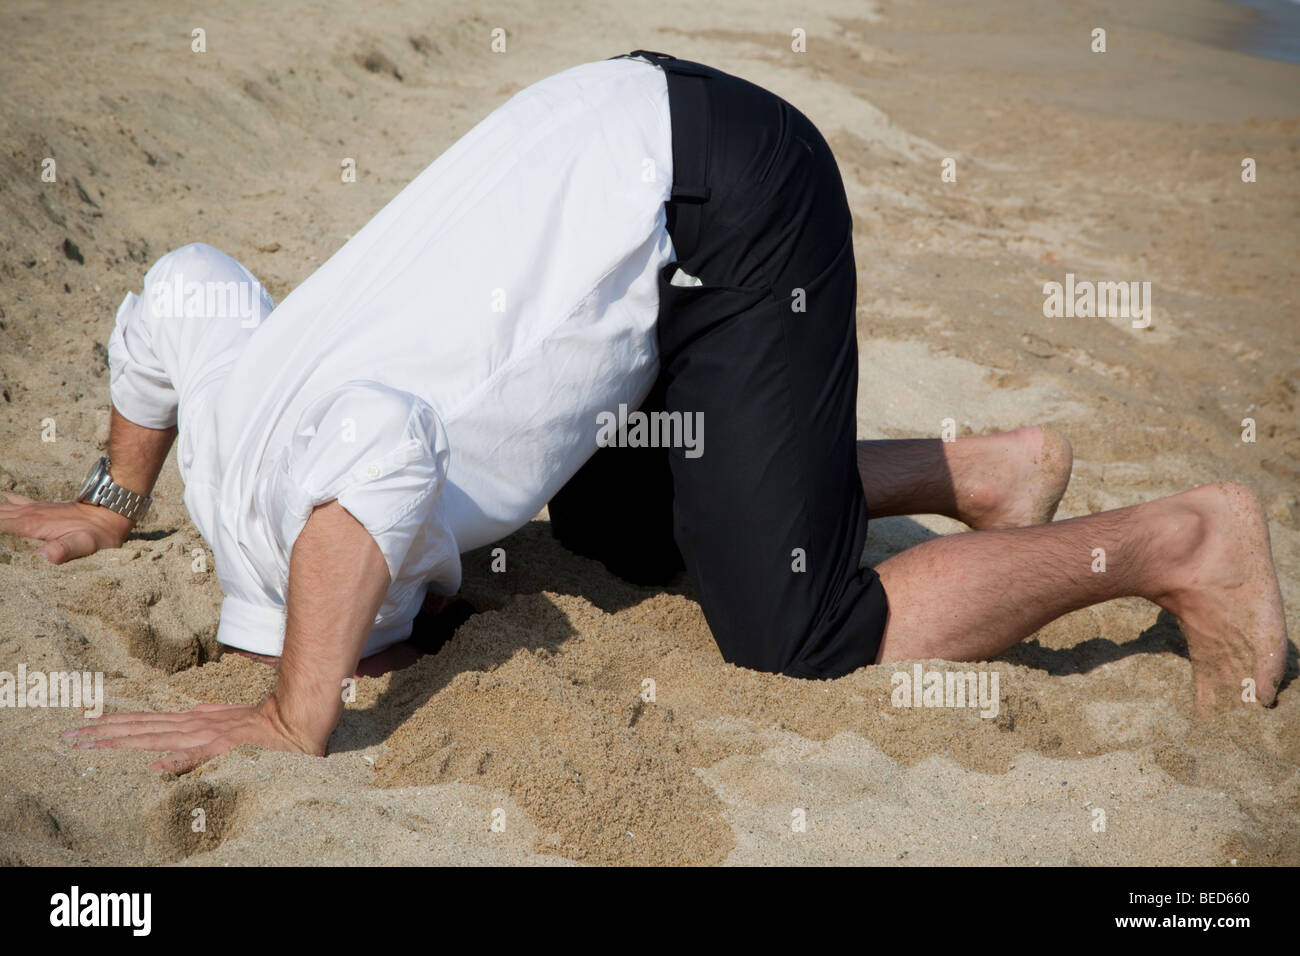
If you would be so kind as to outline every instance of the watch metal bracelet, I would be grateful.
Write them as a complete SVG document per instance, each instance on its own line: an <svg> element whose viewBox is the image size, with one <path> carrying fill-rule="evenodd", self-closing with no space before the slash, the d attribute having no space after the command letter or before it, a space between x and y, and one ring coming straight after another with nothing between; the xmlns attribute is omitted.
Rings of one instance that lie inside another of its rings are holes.
<svg viewBox="0 0 1300 956"><path fill-rule="evenodd" d="M110 462L107 457L101 457L88 475L76 500L82 502L104 507L133 521L137 521L144 515L152 501L151 496L143 495L129 490L115 483L109 474Z"/></svg>
<svg viewBox="0 0 1300 956"><path fill-rule="evenodd" d="M91 503L100 505L134 520L138 520L148 508L151 498L137 494L113 483L104 485L97 489L91 499Z"/></svg>

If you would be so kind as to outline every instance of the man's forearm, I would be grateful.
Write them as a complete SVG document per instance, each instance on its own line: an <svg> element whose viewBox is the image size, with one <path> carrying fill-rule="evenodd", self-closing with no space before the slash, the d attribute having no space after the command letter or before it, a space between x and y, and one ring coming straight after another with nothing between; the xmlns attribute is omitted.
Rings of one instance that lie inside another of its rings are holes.
<svg viewBox="0 0 1300 956"><path fill-rule="evenodd" d="M377 544L364 527L335 500L315 509L295 542L290 560L285 638L276 690L263 704L264 711L306 752L324 755L329 738L342 713L342 681L353 675L390 581L387 565Z"/></svg>
<svg viewBox="0 0 1300 956"><path fill-rule="evenodd" d="M140 426L123 417L114 406L111 413L108 455L110 462L109 475L115 483L129 491L144 495L150 494L177 433L177 428L157 429ZM69 507L83 509L87 517L102 526L112 538L110 544L120 545L132 531L135 521L98 505L75 503Z"/></svg>
<svg viewBox="0 0 1300 956"><path fill-rule="evenodd" d="M155 429L137 425L124 417L114 408L112 408L108 454L111 463L110 474L114 482L130 491L145 495L150 495L177 433L177 428Z"/></svg>

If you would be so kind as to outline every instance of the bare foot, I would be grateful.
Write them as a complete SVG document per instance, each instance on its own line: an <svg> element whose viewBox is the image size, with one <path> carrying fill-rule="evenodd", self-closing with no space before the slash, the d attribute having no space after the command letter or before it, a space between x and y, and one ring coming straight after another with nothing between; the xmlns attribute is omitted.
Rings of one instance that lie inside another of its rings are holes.
<svg viewBox="0 0 1300 956"><path fill-rule="evenodd" d="M1171 504L1187 507L1194 516L1196 543L1157 602L1176 617L1186 638L1194 673L1197 713L1204 716L1254 702L1267 706L1273 704L1286 660L1287 632L1282 600L1272 558L1266 515L1250 490L1230 482L1198 487L1169 499Z"/></svg>
<svg viewBox="0 0 1300 956"><path fill-rule="evenodd" d="M1035 426L998 434L965 439L960 462L952 463L959 482L956 494L961 520L975 530L991 530L1039 525L1051 521L1070 479L1073 460L1071 444L1063 435L1049 427Z"/></svg>

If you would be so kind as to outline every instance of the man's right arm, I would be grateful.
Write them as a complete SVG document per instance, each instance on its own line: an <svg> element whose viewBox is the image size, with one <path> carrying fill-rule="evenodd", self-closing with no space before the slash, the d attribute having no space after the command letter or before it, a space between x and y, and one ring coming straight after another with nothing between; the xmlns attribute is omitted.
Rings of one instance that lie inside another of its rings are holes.
<svg viewBox="0 0 1300 956"><path fill-rule="evenodd" d="M258 705L204 704L184 713L134 713L105 715L63 735L80 740L79 748L110 748L167 751L167 755L151 764L150 769L183 773L242 744L322 756L343 711L342 682L354 673L391 579L387 562L376 540L337 500L315 507L293 545L288 578L288 607L284 650L275 691Z"/></svg>
<svg viewBox="0 0 1300 956"><path fill-rule="evenodd" d="M79 502L41 503L17 494L0 492L0 531L45 542L36 552L55 564L87 556L99 550L120 547L129 535L135 522L103 506ZM110 476L119 486L142 495L150 494L177 433L176 427L157 429L140 426L127 419L113 408L109 442Z"/></svg>

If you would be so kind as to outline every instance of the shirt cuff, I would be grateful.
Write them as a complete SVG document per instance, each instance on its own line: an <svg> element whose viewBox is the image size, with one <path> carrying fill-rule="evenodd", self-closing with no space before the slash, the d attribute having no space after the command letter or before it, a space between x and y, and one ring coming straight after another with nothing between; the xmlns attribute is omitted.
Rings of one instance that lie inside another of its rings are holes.
<svg viewBox="0 0 1300 956"><path fill-rule="evenodd" d="M278 605L264 605L229 596L223 600L216 639L221 645L262 655L278 657L282 655L285 636L286 616L285 608ZM370 656L409 637L413 627L413 617L392 626L372 629L362 653L362 658Z"/></svg>

